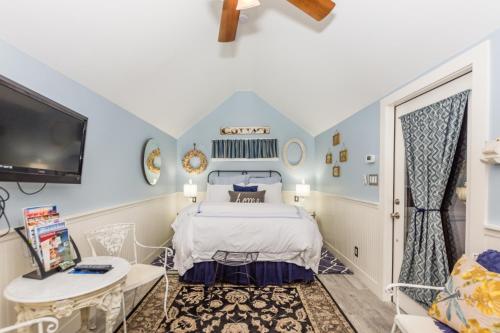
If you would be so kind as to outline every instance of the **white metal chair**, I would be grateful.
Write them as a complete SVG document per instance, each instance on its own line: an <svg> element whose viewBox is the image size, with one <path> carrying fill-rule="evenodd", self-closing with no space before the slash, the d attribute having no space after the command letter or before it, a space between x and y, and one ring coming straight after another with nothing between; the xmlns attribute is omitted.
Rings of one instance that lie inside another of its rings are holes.
<svg viewBox="0 0 500 333"><path fill-rule="evenodd" d="M434 290L442 291L445 287L440 287L428 286L399 283L395 283L387 286L385 291L393 296L396 306L396 314L392 328L390 333L395 333L397 328L404 333L442 333L436 325L435 322L431 317L405 314L402 314L399 305L399 300L400 288L412 288Z"/></svg>
<svg viewBox="0 0 500 333"><path fill-rule="evenodd" d="M37 333L54 333L58 330L59 322L56 318L50 317L43 317L36 319L27 321L20 323L4 328L0 328L0 333L14 332L18 332L22 330L25 331L30 331L31 327L36 325L37 329Z"/></svg>
<svg viewBox="0 0 500 333"><path fill-rule="evenodd" d="M168 290L169 286L166 267L168 255L173 255L173 251L169 247L155 246L147 246L137 241L136 234L135 224L114 224L102 227L87 233L86 237L91 249L93 256L101 255L116 256L121 257L129 261L132 266L125 282L124 293L133 290L136 292L137 288L164 276L166 283L164 301L163 305L165 316L168 321L167 312L167 304ZM142 264L138 262L137 253L137 247L149 249L160 249L165 251L165 258L163 267L156 266L148 264ZM122 299L124 332L127 333L126 322L126 318L125 297ZM134 292L134 305L136 296Z"/></svg>

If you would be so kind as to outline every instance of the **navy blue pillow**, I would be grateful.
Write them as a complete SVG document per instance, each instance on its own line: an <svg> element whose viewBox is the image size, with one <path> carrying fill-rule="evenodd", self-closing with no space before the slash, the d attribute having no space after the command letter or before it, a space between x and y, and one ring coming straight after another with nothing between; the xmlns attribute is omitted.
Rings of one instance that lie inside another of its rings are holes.
<svg viewBox="0 0 500 333"><path fill-rule="evenodd" d="M233 188L235 192L257 192L258 186L241 186L233 184Z"/></svg>
<svg viewBox="0 0 500 333"><path fill-rule="evenodd" d="M492 249L490 250L485 251L478 256L477 261L479 264L491 272L500 273L500 252Z"/></svg>

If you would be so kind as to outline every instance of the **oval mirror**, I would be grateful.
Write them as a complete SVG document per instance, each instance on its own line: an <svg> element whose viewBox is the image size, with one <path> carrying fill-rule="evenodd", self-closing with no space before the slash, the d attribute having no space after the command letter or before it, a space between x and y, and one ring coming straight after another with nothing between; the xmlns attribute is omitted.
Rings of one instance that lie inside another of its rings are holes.
<svg viewBox="0 0 500 333"><path fill-rule="evenodd" d="M295 138L288 141L285 145L283 151L283 158L284 162L287 167L292 168L300 166L304 162L306 154L306 150L305 146L301 140Z"/></svg>
<svg viewBox="0 0 500 333"><path fill-rule="evenodd" d="M162 162L161 157L161 153L158 143L153 139L149 139L146 143L144 150L143 157L143 168L146 181L151 185L156 185L160 177L161 173L161 166Z"/></svg>

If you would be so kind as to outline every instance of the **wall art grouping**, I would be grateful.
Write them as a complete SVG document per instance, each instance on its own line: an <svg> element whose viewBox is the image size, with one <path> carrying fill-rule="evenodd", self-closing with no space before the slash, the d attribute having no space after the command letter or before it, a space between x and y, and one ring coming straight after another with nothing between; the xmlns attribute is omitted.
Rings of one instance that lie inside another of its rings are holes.
<svg viewBox="0 0 500 333"><path fill-rule="evenodd" d="M348 151L344 143L340 151L338 151L338 160L334 158L334 154L330 150L326 153L325 158L325 164L329 165L333 164L332 173L332 177L340 177L341 173L341 169L337 162L344 163L348 161ZM332 144L334 147L341 144L341 136L340 132L336 131L332 138Z"/></svg>

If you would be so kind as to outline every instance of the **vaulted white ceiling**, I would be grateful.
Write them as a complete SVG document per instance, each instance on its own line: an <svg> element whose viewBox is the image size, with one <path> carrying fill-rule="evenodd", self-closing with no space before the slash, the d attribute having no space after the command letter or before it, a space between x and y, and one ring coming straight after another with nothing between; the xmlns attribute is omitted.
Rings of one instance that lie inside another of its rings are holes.
<svg viewBox="0 0 500 333"><path fill-rule="evenodd" d="M212 111L226 98L237 90L253 90L275 107L314 135L342 120L428 69L478 41L500 26L500 0L377 0L338 0L334 14L318 24L284 0L261 0L262 6L246 11L248 22L240 26L236 43L218 44L217 39L221 0L0 0L0 38L174 136L178 137L194 123Z"/></svg>

